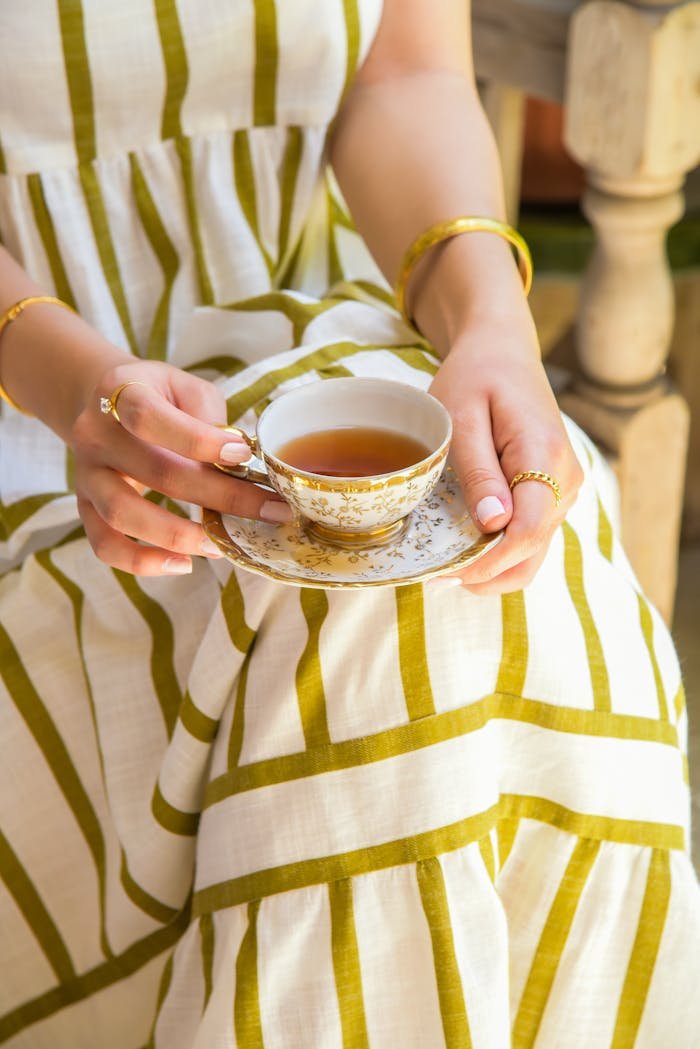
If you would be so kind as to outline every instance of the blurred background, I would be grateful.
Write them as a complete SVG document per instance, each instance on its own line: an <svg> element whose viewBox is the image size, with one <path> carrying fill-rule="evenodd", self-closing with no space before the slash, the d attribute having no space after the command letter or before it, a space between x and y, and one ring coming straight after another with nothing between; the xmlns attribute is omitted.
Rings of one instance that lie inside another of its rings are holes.
<svg viewBox="0 0 700 1049"><path fill-rule="evenodd" d="M481 95L501 153L509 218L522 231L532 250L536 276L530 299L548 369L562 407L598 442L617 473L621 495L621 525L626 549L643 587L672 628L684 670L689 723L689 770L693 800L693 855L700 872L700 3L584 0L473 0L474 54Z"/></svg>

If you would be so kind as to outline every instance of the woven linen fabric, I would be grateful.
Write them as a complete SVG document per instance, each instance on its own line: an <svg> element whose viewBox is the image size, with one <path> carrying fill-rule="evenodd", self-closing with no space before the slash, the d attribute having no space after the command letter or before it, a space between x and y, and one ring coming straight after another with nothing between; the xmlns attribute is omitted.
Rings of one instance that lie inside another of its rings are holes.
<svg viewBox="0 0 700 1049"><path fill-rule="evenodd" d="M640 590L617 538L614 485L596 448L567 422L586 479L534 582L523 592L493 598L413 586L354 592L289 588L218 562L197 561L189 577L135 578L99 563L83 535L70 487L71 457L45 427L2 406L0 439L0 1044L15 1049L521 1049L694 1049L700 1042L700 891L690 863L685 709L679 668L668 631ZM381 18L380 0L120 0L28 0L0 6L0 237L44 289L66 299L109 338L142 356L169 360L217 382L228 399L230 418L250 427L268 400L301 383L347 374L393 378L427 389L438 363L427 345L401 322L325 170L326 131Z"/></svg>

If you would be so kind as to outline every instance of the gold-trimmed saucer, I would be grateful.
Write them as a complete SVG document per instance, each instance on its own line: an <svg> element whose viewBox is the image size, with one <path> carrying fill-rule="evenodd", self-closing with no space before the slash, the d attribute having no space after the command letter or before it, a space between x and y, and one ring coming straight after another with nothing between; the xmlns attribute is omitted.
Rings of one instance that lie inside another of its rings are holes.
<svg viewBox="0 0 700 1049"><path fill-rule="evenodd" d="M407 528L395 540L382 546L356 550L339 548L314 538L298 523L278 525L222 514L204 508L202 522L205 532L231 562L239 567L286 584L327 589L355 589L382 586L399 586L426 580L434 576L464 568L500 542L504 532L481 534L469 515L454 471L448 465L432 494L411 513Z"/></svg>

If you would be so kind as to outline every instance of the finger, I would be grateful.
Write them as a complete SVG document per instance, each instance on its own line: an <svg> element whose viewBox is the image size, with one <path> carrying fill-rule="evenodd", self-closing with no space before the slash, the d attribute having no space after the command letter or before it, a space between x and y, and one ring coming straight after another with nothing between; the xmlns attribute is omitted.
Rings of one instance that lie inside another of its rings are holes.
<svg viewBox="0 0 700 1049"><path fill-rule="evenodd" d="M535 556L540 550L545 551L561 518L561 514L556 506L552 491L545 485L534 482L524 483L513 488L513 516L505 531L505 537L500 543L472 565L459 574L464 582L470 585L486 583Z"/></svg>
<svg viewBox="0 0 700 1049"><path fill-rule="evenodd" d="M96 556L110 566L140 576L178 575L192 573L192 560L157 547L143 546L111 528L100 516L87 499L78 496L78 506L88 540Z"/></svg>
<svg viewBox="0 0 700 1049"><path fill-rule="evenodd" d="M547 554L547 548L543 547L534 556L526 559L514 567L502 572L490 581L472 584L463 583L464 588L473 593L480 596L509 593L523 589L531 583Z"/></svg>
<svg viewBox="0 0 700 1049"><path fill-rule="evenodd" d="M121 391L118 401L119 420L123 428L143 442L168 449L185 458L205 463L218 462L239 464L250 458L250 448L242 438L222 430L219 426L196 417L169 401L159 389L135 381ZM197 387L188 399L180 393L180 404L191 403L202 414L206 409L207 400ZM182 374L183 385L187 386L186 380L195 384L195 377ZM216 419L225 422L225 416L221 419L221 411L216 410Z"/></svg>
<svg viewBox="0 0 700 1049"><path fill-rule="evenodd" d="M227 514L277 523L292 521L294 516L291 507L274 492L249 482L234 479L210 466L176 455L164 449L137 442L125 431L117 432L112 442L101 449L103 464L118 472L134 477L141 483L176 500L208 507Z"/></svg>
<svg viewBox="0 0 700 1049"><path fill-rule="evenodd" d="M221 557L220 550L204 535L201 525L171 512L141 497L127 479L109 469L91 470L84 479L82 493L111 530L168 551L188 556L194 555L214 557Z"/></svg>
<svg viewBox="0 0 700 1049"><path fill-rule="evenodd" d="M486 399L470 401L468 412L456 411L452 413L454 434L449 457L459 477L469 513L483 532L490 532L504 527L511 517L512 501L508 485L502 471L494 445L489 407Z"/></svg>

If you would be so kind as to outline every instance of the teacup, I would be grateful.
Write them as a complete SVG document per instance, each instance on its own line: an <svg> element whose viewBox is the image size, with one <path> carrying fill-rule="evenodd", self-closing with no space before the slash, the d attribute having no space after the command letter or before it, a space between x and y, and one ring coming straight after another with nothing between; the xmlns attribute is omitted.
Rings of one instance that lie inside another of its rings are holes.
<svg viewBox="0 0 700 1049"><path fill-rule="evenodd" d="M435 488L444 467L452 434L451 418L442 404L429 394L404 383L382 379L350 377L324 380L296 387L270 402L258 419L255 436L233 425L225 429L241 436L264 465L264 472L248 464L219 468L235 477L272 487L296 510L308 532L320 540L342 547L374 546L395 538L406 525L409 513ZM408 435L422 446L422 458L398 469L366 476L340 476L307 470L284 460L279 451L312 434L341 428L390 431L388 436Z"/></svg>

